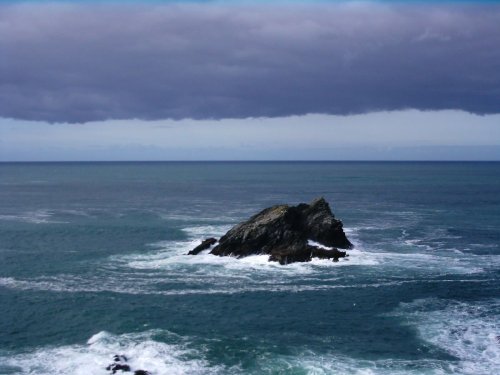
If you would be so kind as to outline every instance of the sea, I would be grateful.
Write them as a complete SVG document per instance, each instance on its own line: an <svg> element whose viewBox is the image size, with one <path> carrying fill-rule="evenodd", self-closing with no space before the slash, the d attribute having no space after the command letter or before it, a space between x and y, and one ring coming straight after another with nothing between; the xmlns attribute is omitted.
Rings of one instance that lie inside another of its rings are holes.
<svg viewBox="0 0 500 375"><path fill-rule="evenodd" d="M453 374L489 375L500 374L500 162L92 162L84 163L0 163L0 374L105 375L114 355L126 355L131 371L143 369L153 375L198 374ZM282 266L259 255L241 259L213 256L206 252L194 257L185 254L205 238L220 236L236 224L271 205L305 203L321 196L328 200L354 246L345 261L316 260Z"/></svg>

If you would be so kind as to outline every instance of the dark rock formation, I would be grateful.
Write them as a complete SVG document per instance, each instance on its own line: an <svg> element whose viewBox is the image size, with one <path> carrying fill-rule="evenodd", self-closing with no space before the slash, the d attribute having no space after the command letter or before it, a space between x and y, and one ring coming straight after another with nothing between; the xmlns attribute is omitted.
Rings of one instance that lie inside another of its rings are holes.
<svg viewBox="0 0 500 375"><path fill-rule="evenodd" d="M118 371L126 372L130 372L130 370L131 370L129 365L120 363L113 363L113 364L106 367L106 370L110 371L114 374Z"/></svg>
<svg viewBox="0 0 500 375"><path fill-rule="evenodd" d="M132 371L130 366L125 363L129 360L128 359L125 355L114 355L113 357L114 363L113 363L106 367L106 371L111 371L113 375L114 374L118 371L125 372L130 372ZM148 371L142 370L135 370L133 375L151 375Z"/></svg>
<svg viewBox="0 0 500 375"><path fill-rule="evenodd" d="M314 257L337 260L347 254L336 249L326 249L309 245L308 240L312 240L328 247L336 247L347 249L352 247L343 230L342 222L335 218L327 202L321 197L308 204L301 203L297 206L279 205L268 208L255 215L248 220L234 227L220 238L218 245L212 249L211 254L222 256L231 256L242 257L259 254L269 254L269 261L276 261L282 264L310 261ZM196 247L190 254L197 250Z"/></svg>
<svg viewBox="0 0 500 375"><path fill-rule="evenodd" d="M208 249L217 242L217 239L213 238L208 238L204 240L203 240L201 244L196 247L192 250L188 252L188 255L196 255L200 253L202 251Z"/></svg>

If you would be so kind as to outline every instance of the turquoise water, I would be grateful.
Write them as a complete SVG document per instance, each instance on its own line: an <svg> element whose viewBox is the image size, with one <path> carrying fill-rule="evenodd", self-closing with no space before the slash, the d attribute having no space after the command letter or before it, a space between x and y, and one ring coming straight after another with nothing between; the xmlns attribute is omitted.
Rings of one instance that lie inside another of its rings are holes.
<svg viewBox="0 0 500 375"><path fill-rule="evenodd" d="M500 374L500 186L500 163L324 163L62 163L0 164L0 374L105 374L114 354L126 354L133 369L142 368L158 374ZM355 244L348 261L334 263L324 260L281 266L258 256L240 260L207 255L185 256L204 237L221 235L233 225L271 204L307 202L318 196L327 198Z"/></svg>

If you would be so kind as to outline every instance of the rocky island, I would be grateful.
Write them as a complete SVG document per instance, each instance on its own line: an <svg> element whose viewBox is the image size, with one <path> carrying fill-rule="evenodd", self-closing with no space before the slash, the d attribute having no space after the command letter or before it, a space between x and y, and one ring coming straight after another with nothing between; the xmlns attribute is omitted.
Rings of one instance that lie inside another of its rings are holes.
<svg viewBox="0 0 500 375"><path fill-rule="evenodd" d="M345 235L342 222L335 218L327 201L323 198L317 198L309 204L302 203L296 206L284 205L278 205L265 209L252 217L248 220L237 225L231 229L217 241L214 237L206 239L201 244L187 254L196 255L205 250L211 249L210 253L219 256L234 256L240 258L252 255L269 254L269 261L276 261L283 265L295 262L307 262L313 258L330 259L334 261L347 256L345 251L339 251L338 248L345 249L351 249L352 245Z"/></svg>

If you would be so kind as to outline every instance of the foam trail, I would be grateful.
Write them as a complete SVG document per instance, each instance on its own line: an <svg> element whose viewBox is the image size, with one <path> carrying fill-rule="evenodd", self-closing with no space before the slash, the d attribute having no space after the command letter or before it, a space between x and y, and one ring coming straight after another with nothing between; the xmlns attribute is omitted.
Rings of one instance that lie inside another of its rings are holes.
<svg viewBox="0 0 500 375"><path fill-rule="evenodd" d="M410 324L415 325L422 339L435 345L461 360L456 364L450 364L450 369L452 373L471 375L488 375L500 373L500 344L498 338L500 330L500 299L487 301L473 304L455 301L449 301L432 298L430 299L417 300L409 304L402 303L399 311L395 315L403 316Z"/></svg>
<svg viewBox="0 0 500 375"><path fill-rule="evenodd" d="M0 215L0 220L22 222L32 224L62 224L68 222L62 221L57 221L52 219L54 212L49 210L43 209L34 211L30 211L19 214L4 214Z"/></svg>
<svg viewBox="0 0 500 375"><path fill-rule="evenodd" d="M278 278L271 278L267 280L256 282L249 276L220 277L214 274L212 279L201 278L202 285L211 285L202 289L197 287L193 289L182 286L176 289L159 290L154 288L154 284L164 281L160 279L150 280L150 285L141 281L131 282L129 286L106 280L90 280L82 278L72 280L54 277L51 281L21 280L10 278L0 278L0 286L16 290L49 291L63 293L92 293L109 292L134 295L157 295L161 296L184 295L190 295L233 294L253 292L301 292L340 289L363 288L379 288L399 286L407 284L438 283L489 283L496 280L492 279L476 279L424 280L420 279L400 280L389 280L364 283L357 283L341 284L338 278L320 278L301 276L302 283L289 282L286 277L282 279ZM191 285L200 281L200 276L196 275L192 277L186 276L185 281ZM305 283L315 280L315 284Z"/></svg>

